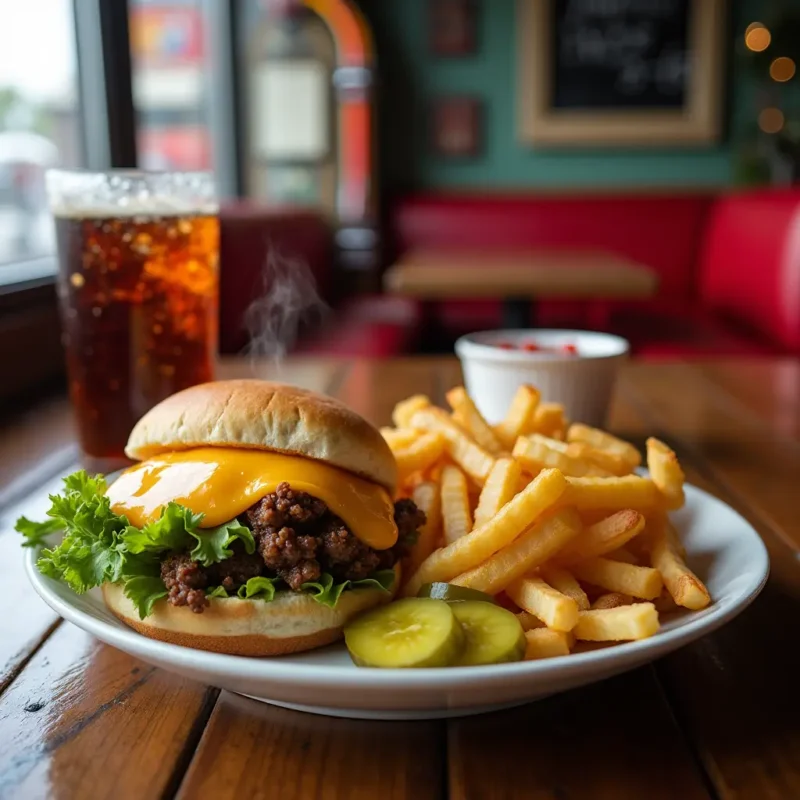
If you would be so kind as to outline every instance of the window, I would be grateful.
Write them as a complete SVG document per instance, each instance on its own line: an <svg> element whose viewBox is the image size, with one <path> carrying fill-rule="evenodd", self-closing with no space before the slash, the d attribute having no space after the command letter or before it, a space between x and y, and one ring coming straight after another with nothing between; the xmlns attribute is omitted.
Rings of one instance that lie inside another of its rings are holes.
<svg viewBox="0 0 800 800"><path fill-rule="evenodd" d="M6 283L3 273L19 272L19 262L51 254L55 250L52 222L48 211L44 187L44 171L51 166L80 166L82 145L79 116L78 84L73 7L71 0L25 0L18 3L5 2L0 5L0 283Z"/></svg>
<svg viewBox="0 0 800 800"><path fill-rule="evenodd" d="M137 117L137 145L139 166L146 169L209 169L211 165L211 146L207 112L208 103L204 70L206 63L206 24L202 0L129 0L133 93Z"/></svg>

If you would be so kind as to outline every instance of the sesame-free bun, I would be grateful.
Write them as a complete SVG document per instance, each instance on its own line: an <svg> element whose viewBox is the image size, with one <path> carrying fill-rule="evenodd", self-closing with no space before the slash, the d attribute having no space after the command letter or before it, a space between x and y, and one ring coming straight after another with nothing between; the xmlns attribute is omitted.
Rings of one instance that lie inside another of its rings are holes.
<svg viewBox="0 0 800 800"><path fill-rule="evenodd" d="M286 384L255 380L231 380L201 384L174 394L148 411L135 426L129 437L125 452L131 459L142 460L161 453L204 446L245 447L298 455L328 463L382 485L393 495L397 484L397 469L393 454L378 430L356 413L333 398Z"/></svg>
<svg viewBox="0 0 800 800"><path fill-rule="evenodd" d="M101 587L106 606L123 622L141 634L150 638L192 648L240 656L274 656L314 649L341 639L343 627L349 619L366 610L389 601L392 595L376 588L349 589L343 592L334 608L322 605L306 594L281 590L270 603L259 599L212 598L202 614L196 614L187 607L172 606L164 599L157 601L151 615L141 621L135 606L125 595L120 585L108 583ZM399 584L397 577L394 586Z"/></svg>

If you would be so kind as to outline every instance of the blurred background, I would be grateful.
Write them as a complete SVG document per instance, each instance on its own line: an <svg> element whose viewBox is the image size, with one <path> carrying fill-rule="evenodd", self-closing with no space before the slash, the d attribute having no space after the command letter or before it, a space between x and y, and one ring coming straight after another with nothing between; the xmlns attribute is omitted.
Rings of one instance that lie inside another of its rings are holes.
<svg viewBox="0 0 800 800"><path fill-rule="evenodd" d="M272 273L264 271L270 252L298 268L279 271L297 290L275 302L299 324L281 328L289 352L384 357L420 352L450 352L458 334L502 325L509 300L528 304L535 325L609 330L630 338L635 353L651 358L800 353L800 190L800 96L796 65L800 56L800 3L796 0L194 0L6 0L0 4L0 364L4 369L3 401L59 384L63 371L55 290L55 240L42 179L48 167L213 170L221 198L220 351L240 353L265 333L252 306L270 296ZM622 287L591 292L577 279L551 297L541 283L522 295L518 286L492 292L459 287L459 270L467 249L483 271L506 259L517 271L549 254L581 252L582 264L614 255L654 276L652 288L634 297ZM303 288L310 269L321 300ZM419 275L438 276L435 291Z"/></svg>

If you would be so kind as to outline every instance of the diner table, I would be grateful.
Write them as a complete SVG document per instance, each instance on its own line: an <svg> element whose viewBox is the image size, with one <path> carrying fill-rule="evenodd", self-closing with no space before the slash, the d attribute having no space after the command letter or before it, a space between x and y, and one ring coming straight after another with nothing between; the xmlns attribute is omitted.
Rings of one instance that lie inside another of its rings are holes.
<svg viewBox="0 0 800 800"><path fill-rule="evenodd" d="M155 668L98 641L55 615L36 595L24 575L19 537L12 529L18 515L41 515L61 476L74 468L77 454L66 398L43 401L0 430L0 798L273 798L280 799L505 798L564 800L578 798L700 798L782 800L800 797L800 626L800 364L795 358L702 362L630 362L618 380L608 427L639 445L652 433L676 447L689 480L732 505L754 525L769 549L773 570L765 590L748 610L720 630L646 667L510 710L463 718L407 722L350 720L317 716L262 704ZM258 375L281 379L335 395L377 424L387 424L395 401L420 392L443 404L445 391L462 380L457 360L438 357L380 361L289 359L280 369L239 360L220 363L219 377Z"/></svg>
<svg viewBox="0 0 800 800"><path fill-rule="evenodd" d="M580 300L643 299L655 295L658 285L657 274L653 269L614 252L594 249L463 249L444 248L440 249L413 249L402 255L384 274L384 287L387 292L415 298L428 304L441 300L472 298L502 300L502 326L509 329L536 327L536 301L543 298Z"/></svg>

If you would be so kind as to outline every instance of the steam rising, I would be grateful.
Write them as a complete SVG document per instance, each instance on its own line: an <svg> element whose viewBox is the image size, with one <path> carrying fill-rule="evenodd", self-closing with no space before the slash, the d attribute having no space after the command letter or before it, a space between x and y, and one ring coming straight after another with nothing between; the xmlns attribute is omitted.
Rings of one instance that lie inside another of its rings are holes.
<svg viewBox="0 0 800 800"><path fill-rule="evenodd" d="M301 259L288 257L270 247L261 278L261 292L259 297L251 303L245 314L245 324L250 336L247 352L253 362L269 358L277 367L297 340L301 326L321 321L330 309L318 294L314 276L307 264Z"/></svg>

